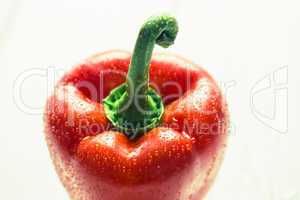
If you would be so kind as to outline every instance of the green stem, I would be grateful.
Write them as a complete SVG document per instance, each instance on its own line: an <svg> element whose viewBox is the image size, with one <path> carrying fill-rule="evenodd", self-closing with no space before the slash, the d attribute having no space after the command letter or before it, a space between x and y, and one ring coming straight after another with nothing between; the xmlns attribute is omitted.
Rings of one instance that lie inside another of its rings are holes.
<svg viewBox="0 0 300 200"><path fill-rule="evenodd" d="M139 134L157 126L162 115L163 109L163 105L159 96L149 86L149 67L152 54L155 44L159 45L166 48L173 44L177 34L178 30L176 19L167 15L163 15L152 17L146 21L140 30L131 60L125 85L122 85L112 91L110 95L104 100L106 115L115 126L120 129L125 131L132 140L142 134ZM129 123L130 128L127 127Z"/></svg>
<svg viewBox="0 0 300 200"><path fill-rule="evenodd" d="M153 50L156 43L166 48L167 47L173 44L177 34L178 29L177 24L175 19L169 16L162 15L164 16L159 16L150 18L142 27L139 33L134 50L129 69L127 77L127 82L132 81L133 92L140 86L143 85L138 92L141 95L146 95L148 89L149 75L149 66ZM133 93L129 95L134 95Z"/></svg>

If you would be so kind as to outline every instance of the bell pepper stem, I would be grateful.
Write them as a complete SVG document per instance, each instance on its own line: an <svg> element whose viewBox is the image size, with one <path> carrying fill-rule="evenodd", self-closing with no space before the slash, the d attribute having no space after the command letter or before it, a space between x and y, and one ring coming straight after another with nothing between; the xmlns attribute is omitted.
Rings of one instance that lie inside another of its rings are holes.
<svg viewBox="0 0 300 200"><path fill-rule="evenodd" d="M166 48L167 47L173 44L177 34L178 29L177 24L175 19L169 16L164 15L162 16L153 17L146 21L142 27L139 33L134 50L129 69L127 77L127 85L131 80L133 89L132 92L135 92L139 87L138 94L142 95L146 95L148 89L149 75L149 66L153 50L156 43ZM134 93L129 95L135 95Z"/></svg>
<svg viewBox="0 0 300 200"><path fill-rule="evenodd" d="M126 134L131 139L137 138L141 132L144 132L158 125L163 112L163 105L161 100L154 90L149 87L149 67L152 54L155 44L159 45L166 48L173 44L178 31L178 27L176 19L168 15L162 15L149 18L143 25L140 31L135 45L133 54L130 63L125 85L122 85L113 90L108 97L104 99L105 111L108 118L116 127L126 132Z"/></svg>

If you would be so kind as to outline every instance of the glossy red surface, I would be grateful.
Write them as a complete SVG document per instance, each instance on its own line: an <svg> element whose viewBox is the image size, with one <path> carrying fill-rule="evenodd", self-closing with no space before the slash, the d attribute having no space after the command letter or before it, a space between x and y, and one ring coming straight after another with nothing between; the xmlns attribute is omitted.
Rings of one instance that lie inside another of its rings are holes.
<svg viewBox="0 0 300 200"><path fill-rule="evenodd" d="M219 88L209 74L200 67L178 56L166 54L158 54L153 56L150 69L150 79L152 87L156 89L164 101L165 107L162 123L159 127L153 129L135 141L129 141L125 135L115 130L105 116L101 100L106 97L113 88L124 82L130 59L130 54L123 51L109 51L89 58L75 67L63 77L57 86L53 95L48 100L45 113L45 129L48 146L59 176L73 199L126 200L132 199L147 200L202 199L215 176L221 161L225 145L226 145L228 116L227 107Z"/></svg>

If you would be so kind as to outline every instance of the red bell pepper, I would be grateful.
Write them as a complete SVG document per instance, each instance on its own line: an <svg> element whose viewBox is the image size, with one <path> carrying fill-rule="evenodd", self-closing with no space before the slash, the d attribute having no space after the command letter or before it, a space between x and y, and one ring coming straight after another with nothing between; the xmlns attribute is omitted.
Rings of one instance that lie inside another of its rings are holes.
<svg viewBox="0 0 300 200"><path fill-rule="evenodd" d="M202 199L215 176L221 160L226 142L228 116L227 107L220 90L210 75L201 67L181 57L169 54L156 54L152 56L152 52L155 44L165 47L170 46L175 40L178 29L176 20L172 17L164 15L150 18L141 28L132 57L129 53L122 51L109 51L92 56L72 69L59 81L52 96L48 98L45 114L45 129L48 146L57 171L72 199L85 200L173 200Z"/></svg>

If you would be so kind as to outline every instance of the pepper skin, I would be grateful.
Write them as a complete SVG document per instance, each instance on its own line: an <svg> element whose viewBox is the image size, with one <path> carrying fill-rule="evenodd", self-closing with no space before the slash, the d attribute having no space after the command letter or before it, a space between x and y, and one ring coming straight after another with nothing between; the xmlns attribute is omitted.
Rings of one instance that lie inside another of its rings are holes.
<svg viewBox="0 0 300 200"><path fill-rule="evenodd" d="M45 111L45 130L47 144L57 172L71 199L78 200L196 200L203 199L215 177L221 162L226 143L228 118L227 106L219 88L211 76L201 67L179 56L171 54L154 54L151 59L149 71L149 78L150 84L161 97L164 107L164 112L158 125L134 139L130 139L119 129L114 127L104 111L103 99L107 97L113 89L126 81L126 77L132 57L130 53L119 50L112 50L92 56L70 70L57 84L53 95L49 97Z"/></svg>

